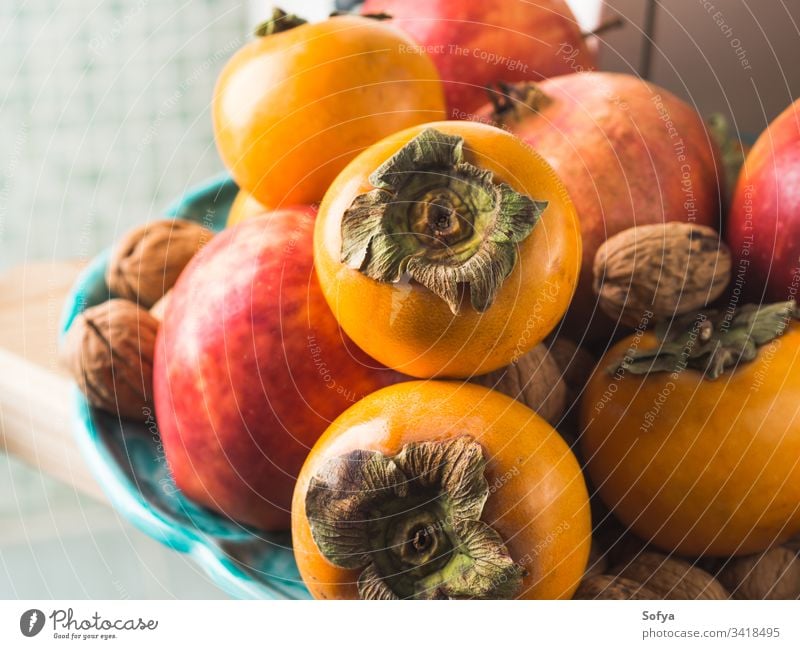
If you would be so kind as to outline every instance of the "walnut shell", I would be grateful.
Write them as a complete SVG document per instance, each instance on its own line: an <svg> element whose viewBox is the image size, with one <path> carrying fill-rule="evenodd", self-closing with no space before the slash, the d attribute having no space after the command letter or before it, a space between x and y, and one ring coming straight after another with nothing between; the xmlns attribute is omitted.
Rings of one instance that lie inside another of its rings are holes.
<svg viewBox="0 0 800 649"><path fill-rule="evenodd" d="M577 440L579 435L579 405L580 397L596 364L595 358L586 350L577 346L574 342L562 336L556 336L547 342L548 352L560 369L562 377L566 387L566 400L563 415L558 425L559 432L570 445L578 454Z"/></svg>
<svg viewBox="0 0 800 649"><path fill-rule="evenodd" d="M150 308L174 285L180 273L199 249L213 238L213 232L196 223L180 219L167 219L150 222L129 231L115 246L108 264L106 275L107 284L114 295L136 302L145 308Z"/></svg>
<svg viewBox="0 0 800 649"><path fill-rule="evenodd" d="M750 600L761 599L800 599L800 560L795 552L785 547L776 547L761 554L731 559L718 575L720 581L729 588L734 598Z"/></svg>
<svg viewBox="0 0 800 649"><path fill-rule="evenodd" d="M526 354L510 365L485 375L473 377L472 381L505 394L525 404L554 426L558 423L563 414L566 402L567 389L561 374L561 370L549 354L545 345L539 344Z"/></svg>
<svg viewBox="0 0 800 649"><path fill-rule="evenodd" d="M584 574L584 580L596 575L599 575L605 573L608 567L608 563L607 556L604 550L598 543L596 539L592 538L589 557L586 570Z"/></svg>
<svg viewBox="0 0 800 649"><path fill-rule="evenodd" d="M657 593L659 599L680 600L715 599L716 600L729 599L730 595L726 590L711 574L683 560L647 550L621 566L615 571L621 576L637 582Z"/></svg>
<svg viewBox="0 0 800 649"><path fill-rule="evenodd" d="M114 299L87 309L75 319L65 337L61 349L62 360L91 405L122 417L142 421L146 420L152 400L152 369L156 338L159 322L145 310L128 300Z"/></svg>
<svg viewBox="0 0 800 649"><path fill-rule="evenodd" d="M596 365L596 360L591 353L578 346L572 341L562 336L557 336L550 341L547 348L550 355L561 370L563 379L567 387L568 403L575 403L583 390Z"/></svg>
<svg viewBox="0 0 800 649"><path fill-rule="evenodd" d="M588 600L594 599L605 600L635 600L660 599L657 593L633 580L624 577L611 575L594 575L582 581L573 599Z"/></svg>
<svg viewBox="0 0 800 649"><path fill-rule="evenodd" d="M646 546L646 542L638 537L621 524L600 500L597 492L590 487L590 504L593 527L593 541L606 559L608 565L615 566L630 562L636 556L643 552Z"/></svg>
<svg viewBox="0 0 800 649"><path fill-rule="evenodd" d="M610 238L598 249L594 261L594 291L598 295L600 307L610 316L627 325L636 326L659 317L668 317L693 311L704 306L720 296L729 283L731 270L731 255L727 246L712 228L689 223L670 222L627 229Z"/></svg>

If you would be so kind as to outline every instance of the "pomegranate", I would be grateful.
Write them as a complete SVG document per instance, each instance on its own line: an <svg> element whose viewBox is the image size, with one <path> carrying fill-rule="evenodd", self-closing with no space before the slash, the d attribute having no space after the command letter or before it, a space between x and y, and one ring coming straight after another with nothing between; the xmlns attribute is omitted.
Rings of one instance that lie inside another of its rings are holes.
<svg viewBox="0 0 800 649"><path fill-rule="evenodd" d="M796 299L800 280L800 99L777 117L759 138L748 155L738 180L727 221L726 234L734 259L732 297L742 301L769 302Z"/></svg>
<svg viewBox="0 0 800 649"><path fill-rule="evenodd" d="M378 365L345 339L326 303L313 272L312 249L313 209L293 208L249 219L220 233L192 259L174 287L158 336L154 370L154 394L157 421L170 470L176 484L188 497L235 520L268 530L287 529L294 482L310 448L334 418L361 397L400 379L399 375Z"/></svg>
<svg viewBox="0 0 800 649"><path fill-rule="evenodd" d="M585 43L575 18L564 0L486 0L466 2L462 0L366 0L362 8L364 14L388 14L395 25L407 34L433 59L444 85L450 119L464 119L486 101L488 86L499 81L541 80L548 77L594 68L594 56Z"/></svg>
<svg viewBox="0 0 800 649"><path fill-rule="evenodd" d="M699 114L693 108L664 89L630 75L601 72L585 72L557 77L538 84L527 83L508 86L474 118L503 126L526 141L551 164L566 185L580 218L583 241L583 263L578 287L564 324L564 334L587 343L607 343L617 323L600 311L592 291L592 265L597 249L608 237L633 226L672 221L692 222L719 228L721 167L717 149Z"/></svg>

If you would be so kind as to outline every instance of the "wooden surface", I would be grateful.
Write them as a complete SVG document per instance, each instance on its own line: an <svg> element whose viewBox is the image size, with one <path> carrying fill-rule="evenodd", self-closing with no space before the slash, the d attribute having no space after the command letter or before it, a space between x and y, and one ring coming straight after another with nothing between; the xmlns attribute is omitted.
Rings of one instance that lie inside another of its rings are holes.
<svg viewBox="0 0 800 649"><path fill-rule="evenodd" d="M59 320L65 297L82 266L80 262L43 262L14 268L0 276L0 447L33 467L94 497L105 500L102 491L93 478L79 453L73 436L70 406L71 382L59 364L57 342Z"/></svg>

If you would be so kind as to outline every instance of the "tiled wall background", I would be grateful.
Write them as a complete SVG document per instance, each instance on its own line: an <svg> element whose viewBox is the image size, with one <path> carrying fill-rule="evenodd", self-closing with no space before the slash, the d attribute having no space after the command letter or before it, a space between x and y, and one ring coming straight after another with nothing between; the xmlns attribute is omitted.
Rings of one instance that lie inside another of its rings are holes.
<svg viewBox="0 0 800 649"><path fill-rule="evenodd" d="M3 54L0 58L0 124L4 153L0 166L0 267L30 259L92 255L131 224L144 221L186 187L221 170L212 139L209 104L216 74L227 58L246 40L248 26L246 2L231 0L5 0L0 3L0 30Z"/></svg>
<svg viewBox="0 0 800 649"><path fill-rule="evenodd" d="M223 170L213 145L209 103L217 73L227 59L245 40L252 22L245 0L1 0L0 13L0 269L35 259L91 257L131 225L149 219L187 187ZM135 530L110 509L19 465L16 461L0 453L0 598L218 597L222 595L192 563Z"/></svg>

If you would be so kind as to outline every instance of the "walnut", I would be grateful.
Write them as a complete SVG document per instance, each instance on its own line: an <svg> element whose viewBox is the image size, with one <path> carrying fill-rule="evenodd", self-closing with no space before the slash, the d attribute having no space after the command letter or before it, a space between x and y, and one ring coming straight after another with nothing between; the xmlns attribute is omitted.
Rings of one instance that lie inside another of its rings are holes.
<svg viewBox="0 0 800 649"><path fill-rule="evenodd" d="M562 371L563 379L566 384L569 404L576 403L595 367L596 361L592 354L583 348L579 347L572 341L562 336L557 336L550 341L547 347L550 355Z"/></svg>
<svg viewBox="0 0 800 649"><path fill-rule="evenodd" d="M585 579L580 585L573 599L588 600L596 599L603 600L632 600L661 599L656 592L633 580L624 577L608 575L594 575Z"/></svg>
<svg viewBox="0 0 800 649"><path fill-rule="evenodd" d="M606 570L608 566L608 559L606 554L598 543L597 539L593 538L591 544L589 558L584 576L584 580L590 577L603 574Z"/></svg>
<svg viewBox="0 0 800 649"><path fill-rule="evenodd" d="M776 547L761 554L731 559L720 572L719 580L728 587L736 599L800 599L800 560L795 552L786 547Z"/></svg>
<svg viewBox="0 0 800 649"><path fill-rule="evenodd" d="M713 576L700 568L680 559L667 556L656 552L648 551L639 554L619 567L616 571L622 577L630 579L643 585L657 594L659 599L682 600L711 599L729 599L729 593Z"/></svg>
<svg viewBox="0 0 800 649"><path fill-rule="evenodd" d="M574 342L562 336L556 336L549 339L546 343L550 356L560 369L562 378L566 388L566 399L563 415L558 425L559 432L577 453L577 442L579 430L579 407L580 397L596 364L595 358L586 350L577 346Z"/></svg>
<svg viewBox="0 0 800 649"><path fill-rule="evenodd" d="M165 219L151 222L130 230L114 248L107 268L106 279L109 288L115 296L134 301L146 308L150 308L173 286L181 272L198 250L213 237L213 232L193 222L180 219Z"/></svg>
<svg viewBox="0 0 800 649"><path fill-rule="evenodd" d="M152 370L156 338L159 322L145 310L128 300L114 299L87 309L76 317L64 339L61 350L62 359L91 405L122 417L145 421L152 399Z"/></svg>
<svg viewBox="0 0 800 649"><path fill-rule="evenodd" d="M561 370L552 358L543 344L539 344L512 364L485 375L474 377L472 381L505 394L525 404L554 426L561 420L566 403L567 389L561 375Z"/></svg>
<svg viewBox="0 0 800 649"><path fill-rule="evenodd" d="M599 297L600 307L610 316L627 325L636 326L646 320L691 312L706 305L721 295L729 283L731 270L731 256L728 247L721 241L717 232L710 228L694 224L672 222L630 228L610 238L598 249L594 261L594 291Z"/></svg>

